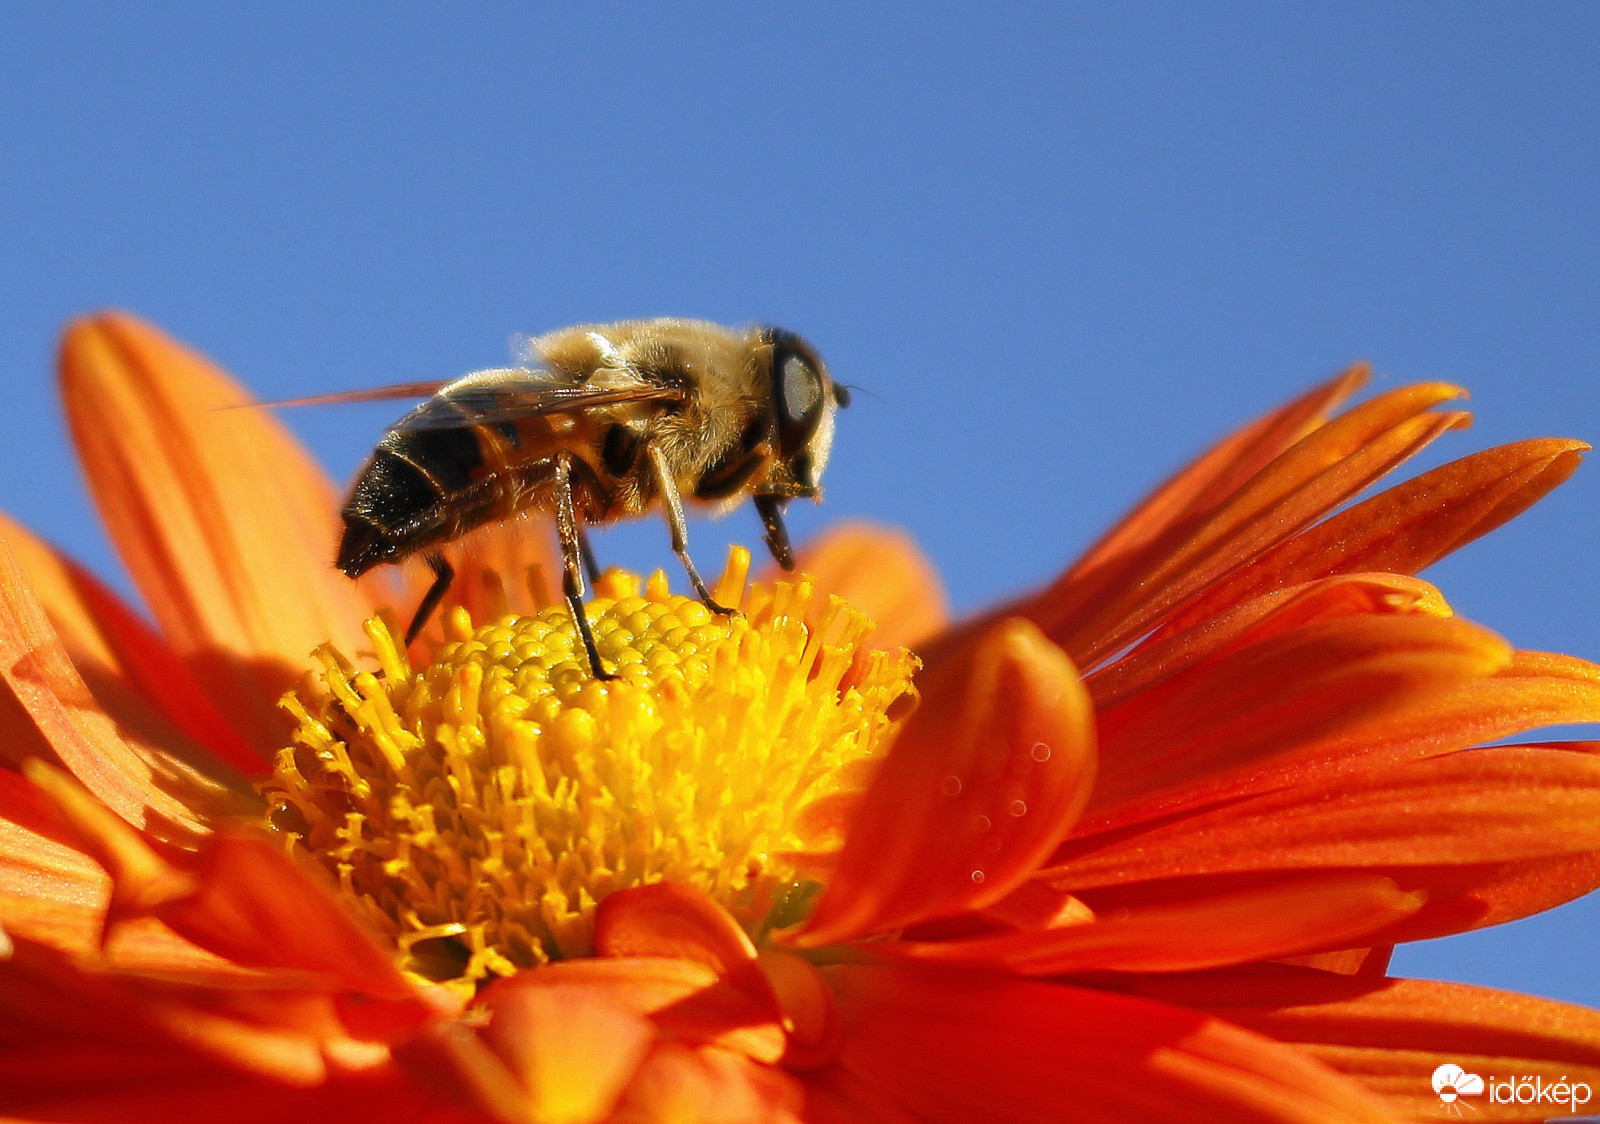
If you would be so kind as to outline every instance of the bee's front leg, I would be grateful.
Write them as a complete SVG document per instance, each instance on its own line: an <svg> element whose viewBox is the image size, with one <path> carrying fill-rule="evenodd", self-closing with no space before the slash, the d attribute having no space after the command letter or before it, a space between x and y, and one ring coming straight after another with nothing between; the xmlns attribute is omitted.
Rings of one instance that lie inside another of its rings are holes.
<svg viewBox="0 0 1600 1124"><path fill-rule="evenodd" d="M415 612L405 634L405 644L408 648L425 626L447 591L454 577L453 568L441 551L432 551L424 558L434 575L434 580L424 595Z"/></svg>
<svg viewBox="0 0 1600 1124"><path fill-rule="evenodd" d="M654 444L647 446L659 494L662 500L671 536L672 549L684 568L699 599L708 610L722 616L739 615L738 610L722 606L712 598L688 553L685 515L676 483L662 453Z"/></svg>
<svg viewBox="0 0 1600 1124"><path fill-rule="evenodd" d="M564 596L587 655L595 679L610 680L618 677L603 668L583 603L585 591L584 568L580 543L581 529L577 521L569 461L566 453L557 456L553 482L556 504L556 523L562 552Z"/></svg>

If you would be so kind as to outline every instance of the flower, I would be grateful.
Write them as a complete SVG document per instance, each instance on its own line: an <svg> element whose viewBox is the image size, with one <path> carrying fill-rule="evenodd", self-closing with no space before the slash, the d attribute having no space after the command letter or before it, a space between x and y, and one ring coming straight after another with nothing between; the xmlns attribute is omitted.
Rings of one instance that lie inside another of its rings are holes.
<svg viewBox="0 0 1600 1124"><path fill-rule="evenodd" d="M1519 651L1453 612L1417 571L1524 510L1573 471L1583 444L1532 440L1482 452L1343 506L1466 415L1439 408L1459 393L1436 383L1388 392L1329 418L1362 377L1346 374L1235 434L1173 478L1045 591L948 628L934 577L905 539L868 527L841 529L802 555L807 583L749 586L737 556L717 589L746 615L717 621L664 586L613 573L589 611L619 682L584 677L562 608L541 608L525 570L551 564L537 540L495 531L458 570L462 607L406 653L384 606L415 604L423 578L345 580L332 570L336 496L303 451L210 364L133 318L108 314L73 326L63 349L63 386L74 435L105 522L157 623L153 629L84 570L8 522L0 555L0 760L0 1116L21 1120L393 1119L398 1120L1390 1120L1439 1112L1438 1070L1575 1084L1600 1082L1600 1013L1528 997L1383 975L1392 944L1514 919L1600 886L1600 759L1586 743L1481 746L1539 726L1600 720L1600 668L1572 657ZM1477 1103L1483 1120L1541 1119L1554 1108Z"/></svg>

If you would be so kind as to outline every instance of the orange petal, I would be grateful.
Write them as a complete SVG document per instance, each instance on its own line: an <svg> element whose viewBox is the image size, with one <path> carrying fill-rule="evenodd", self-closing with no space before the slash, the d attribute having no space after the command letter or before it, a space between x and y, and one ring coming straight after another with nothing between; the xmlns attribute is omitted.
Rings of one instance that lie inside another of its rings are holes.
<svg viewBox="0 0 1600 1124"><path fill-rule="evenodd" d="M1405 710L1509 665L1511 651L1500 638L1463 620L1410 616L1366 616L1326 620L1208 660L1101 714L1102 771L1092 802L1100 809L1214 772L1246 765Z"/></svg>
<svg viewBox="0 0 1600 1124"><path fill-rule="evenodd" d="M318 885L316 873L299 865L264 836L224 833L215 836L202 852L197 891L158 910L159 917L181 935L240 963L263 968L298 970L315 976L330 977L338 988L372 999L419 1006L417 993L394 965L393 952L356 922L329 888Z"/></svg>
<svg viewBox="0 0 1600 1124"><path fill-rule="evenodd" d="M143 826L148 818L178 826L180 834L202 829L195 813L166 787L198 795L200 786L183 786L170 769L158 776L153 762L140 755L121 736L90 693L58 639L6 542L0 540L0 693L0 726L8 736L0 750L0 758L15 767L30 759L57 762L76 776L100 801L130 823Z"/></svg>
<svg viewBox="0 0 1600 1124"><path fill-rule="evenodd" d="M382 1072L335 1078L307 1090L222 1070L210 1059L154 1048L109 1048L90 1043L51 1041L0 1051L0 1115L9 1121L69 1120L86 1124L279 1124L285 1121L413 1120L420 1124L466 1124L466 1117L435 1107L428 1116L419 1114L438 1099L390 1066Z"/></svg>
<svg viewBox="0 0 1600 1124"><path fill-rule="evenodd" d="M180 870L162 857L136 832L67 775L37 760L27 763L27 777L47 794L81 840L83 850L97 861L113 878L108 921L153 915L191 942L243 966L306 972L309 986L352 992L374 999L414 1004L417 994L394 965L392 949L384 948L346 912L335 896L264 836L223 832L209 837L195 857L196 870Z"/></svg>
<svg viewBox="0 0 1600 1124"><path fill-rule="evenodd" d="M841 966L824 969L845 1016L845 1045L838 1064L860 1085L920 1120L966 1124L997 1120L1051 1124L1066 1119L1089 1124L1152 1120L1237 1123L1391 1121L1378 1102L1354 1084L1288 1046L1182 1008L1104 992L979 974L934 972L893 967Z"/></svg>
<svg viewBox="0 0 1600 1124"><path fill-rule="evenodd" d="M1115 563L1125 568L1148 561L1150 543L1170 538L1175 529L1191 526L1213 511L1285 451L1325 423L1329 413L1369 380L1369 369L1363 364L1352 368L1227 437L1165 482L1080 558L1052 588L1061 591L1090 584L1107 584L1104 571Z"/></svg>
<svg viewBox="0 0 1600 1124"><path fill-rule="evenodd" d="M726 984L707 966L690 960L654 957L630 959L594 958L561 961L534 972L524 972L495 984L494 989L521 987L575 987L588 989L606 1003L621 1006L655 1023L665 1035L692 1043L725 1047L764 1061L775 1061L785 1053L784 1027L770 997L760 999Z"/></svg>
<svg viewBox="0 0 1600 1124"><path fill-rule="evenodd" d="M1083 584L1059 582L1031 602L1025 614L1085 666L1133 641L1179 603L1321 517L1396 467L1444 432L1467 422L1467 414L1427 414L1431 407L1462 392L1445 384L1425 384L1391 391L1357 407L1305 437L1241 487L1198 525L1175 528L1149 546L1141 565Z"/></svg>
<svg viewBox="0 0 1600 1124"><path fill-rule="evenodd" d="M1175 673L1216 652L1236 650L1305 625L1346 616L1404 614L1446 617L1452 612L1437 589L1425 581L1393 574L1351 574L1277 589L1240 603L1187 629L1147 639L1122 658L1085 678L1098 709L1103 711L1150 684Z"/></svg>
<svg viewBox="0 0 1600 1124"><path fill-rule="evenodd" d="M836 524L798 552L796 570L811 579L820 595L811 602L820 611L827 606L827 594L838 595L872 619L878 626L870 642L883 647L910 647L946 627L949 618L948 601L937 572L907 533L863 522ZM783 571L770 565L758 579L764 582L789 580Z"/></svg>
<svg viewBox="0 0 1600 1124"><path fill-rule="evenodd" d="M608 896L595 911L594 942L598 956L625 958L654 957L684 959L703 964L741 991L769 1005L776 1018L778 1003L758 963L754 944L732 916L704 892L687 885L663 882L620 890Z"/></svg>
<svg viewBox="0 0 1600 1124"><path fill-rule="evenodd" d="M284 990L268 980L250 981L235 975L208 987L207 983L83 969L58 951L19 941L12 955L0 963L0 1007L11 1026L26 1029L31 1039L54 1037L136 1046L165 1046L175 1052L192 1051L237 1070L293 1085L312 1085L326 1078L335 1056L356 1066L382 1063L385 1050L348 1041L331 1018L325 999Z"/></svg>
<svg viewBox="0 0 1600 1124"><path fill-rule="evenodd" d="M549 987L495 988L487 999L492 1018L484 1035L526 1091L529 1117L545 1124L585 1124L603 1119L611 1111L653 1042L656 1030L648 1020L622 1006L606 1003L591 989L560 985Z"/></svg>
<svg viewBox="0 0 1600 1124"><path fill-rule="evenodd" d="M1118 910L1101 919L1049 930L944 941L891 943L880 947L887 954L920 961L995 967L1026 975L1044 976L1103 971L1144 972L1180 972L1262 960L1348 945L1411 915L1422 905L1423 895L1402 893L1390 879L1360 873L1277 879L1268 886Z"/></svg>
<svg viewBox="0 0 1600 1124"><path fill-rule="evenodd" d="M620 1106L615 1119L644 1124L798 1124L802 1098L797 1082L783 1072L754 1064L741 1055L716 1048L692 1049L680 1043L668 1041L659 1045L643 1065Z"/></svg>
<svg viewBox="0 0 1600 1124"><path fill-rule="evenodd" d="M269 768L264 759L248 746L196 683L186 666L134 612L99 580L4 516L0 516L0 537L7 542L73 664L109 717L123 729L133 731L141 743L170 753L182 746L185 737L214 757L250 775ZM184 753L186 760L199 761L202 756L192 750Z"/></svg>
<svg viewBox="0 0 1600 1124"><path fill-rule="evenodd" d="M1415 867L1508 862L1600 853L1600 755L1543 747L1502 746L1454 753L1383 768L1336 772L1315 784L1295 785L1159 821L1141 830L1075 839L1060 849L1051 881L1078 889L1246 871Z"/></svg>
<svg viewBox="0 0 1600 1124"><path fill-rule="evenodd" d="M71 429L97 505L123 560L167 637L206 690L257 748L266 752L280 744L286 723L274 708L315 646L330 639L349 651L362 647L361 621L371 606L332 565L337 537L337 500L326 478L287 431L264 410L235 408L249 403L248 394L208 361L139 320L118 313L78 321L68 331L62 348L62 388Z"/></svg>
<svg viewBox="0 0 1600 1124"><path fill-rule="evenodd" d="M1600 1013L1586 1008L1523 995L1456 984L1400 979L1361 980L1304 970L1241 971L1139 981L1140 993L1197 1008L1292 1044L1380 1094L1394 1111L1418 1120L1439 1118L1443 1110L1429 1080L1435 1066L1449 1061L1483 1077L1540 1079L1545 1087L1563 1080L1600 1090ZM1566 1115L1574 1105L1497 1104L1488 1095L1465 1099L1474 1121L1526 1121Z"/></svg>
<svg viewBox="0 0 1600 1124"><path fill-rule="evenodd" d="M1563 439L1533 439L1492 448L1454 461L1385 491L1285 541L1178 609L1155 635L1159 637L1213 617L1232 604L1279 586L1312 580L1332 574L1380 570L1412 574L1509 521L1567 479L1576 470L1587 443Z"/></svg>
<svg viewBox="0 0 1600 1124"><path fill-rule="evenodd" d="M899 735L860 804L834 874L799 942L810 947L981 907L1003 897L1023 881L1074 822L1087 799L1095 768L1095 727L1088 697L1069 660L1025 621L1009 621L980 636L965 657L948 660L920 684L925 701Z"/></svg>
<svg viewBox="0 0 1600 1124"><path fill-rule="evenodd" d="M1414 700L1403 709L1356 722L1345 731L1234 773L1200 777L1189 783L1088 813L1075 830L1079 836L1125 829L1133 825L1275 789L1328 782L1360 768L1372 768L1485 743L1533 728L1600 721L1600 666L1568 656L1522 651L1513 654L1511 665L1492 676L1467 681L1455 690Z"/></svg>

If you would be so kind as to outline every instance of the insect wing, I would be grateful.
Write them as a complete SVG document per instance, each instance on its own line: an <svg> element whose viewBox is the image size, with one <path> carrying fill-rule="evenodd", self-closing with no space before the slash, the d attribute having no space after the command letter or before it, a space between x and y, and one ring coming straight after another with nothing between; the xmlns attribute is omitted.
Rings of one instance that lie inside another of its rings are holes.
<svg viewBox="0 0 1600 1124"><path fill-rule="evenodd" d="M534 416L578 412L600 406L653 401L684 401L684 393L680 388L641 384L618 387L563 384L524 378L456 386L405 416L391 427L393 431L413 431L497 424Z"/></svg>
<svg viewBox="0 0 1600 1124"><path fill-rule="evenodd" d="M395 384L379 387L307 396L252 404L263 407L287 407L358 403L409 398L430 397L448 384L449 380L428 381Z"/></svg>

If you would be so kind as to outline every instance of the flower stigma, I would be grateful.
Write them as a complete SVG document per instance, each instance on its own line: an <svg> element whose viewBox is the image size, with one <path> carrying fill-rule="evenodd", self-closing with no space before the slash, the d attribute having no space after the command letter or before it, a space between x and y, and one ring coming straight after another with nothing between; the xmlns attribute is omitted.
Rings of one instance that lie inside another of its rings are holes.
<svg viewBox="0 0 1600 1124"><path fill-rule="evenodd" d="M602 577L587 611L602 659L619 678L596 681L564 603L478 625L459 607L445 619L445 640L425 669L412 668L393 617L383 613L365 624L379 671L361 669L332 646L322 646L302 688L282 700L298 726L262 787L270 829L327 869L373 924L397 943L404 969L424 979L472 987L552 960L593 954L594 907L615 890L667 880L697 887L725 907L753 939L803 919L820 888L819 872L840 845L848 811L916 697L910 680L920 664L910 653L865 647L874 623L835 596L822 605L808 582L744 585L750 555L736 549L714 595L743 612L725 618L670 590L660 571L647 582L615 569Z"/></svg>

